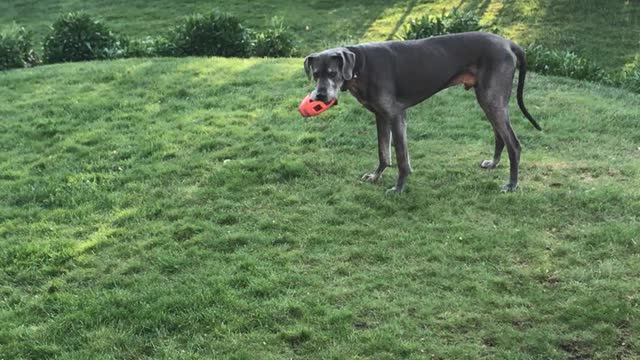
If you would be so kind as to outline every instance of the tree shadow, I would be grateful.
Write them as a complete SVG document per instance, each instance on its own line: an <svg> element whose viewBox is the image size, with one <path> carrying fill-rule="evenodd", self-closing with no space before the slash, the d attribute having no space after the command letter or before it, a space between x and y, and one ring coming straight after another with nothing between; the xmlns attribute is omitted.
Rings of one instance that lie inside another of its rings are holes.
<svg viewBox="0 0 640 360"><path fill-rule="evenodd" d="M492 2L492 0L474 0L470 1L461 1L459 5L458 4L458 8L461 8L464 3L465 5L463 10L468 11L472 10L473 11L480 16L484 15L487 9Z"/></svg>
<svg viewBox="0 0 640 360"><path fill-rule="evenodd" d="M488 8L498 9L493 15L494 23L501 29L504 36L522 44L536 43L558 50L569 50L594 61L600 65L612 69L619 69L625 64L633 62L640 53L640 3L635 1L615 0L610 1L584 0L579 2L568 0L540 0L535 2L515 0L473 0L464 4L464 11L472 10L486 17Z"/></svg>
<svg viewBox="0 0 640 360"><path fill-rule="evenodd" d="M360 42L371 26L379 19L384 16L385 11L406 4L406 0L387 1L379 0L352 0L348 1L334 0L300 2L294 6L283 4L291 1L278 1L283 3L267 15L262 15L262 19L255 18L250 21L254 23L266 23L269 18L274 15L283 17L286 23L296 34L300 38L299 47L302 54L322 50L326 48L344 44ZM405 13L409 14L416 0L411 0ZM401 26L401 21L397 26Z"/></svg>
<svg viewBox="0 0 640 360"><path fill-rule="evenodd" d="M387 40L392 40L395 36L397 32L405 23L407 19L407 18L415 6L417 2L417 0L413 0L408 3L408 4L405 10L396 23L393 29L389 34L387 37Z"/></svg>

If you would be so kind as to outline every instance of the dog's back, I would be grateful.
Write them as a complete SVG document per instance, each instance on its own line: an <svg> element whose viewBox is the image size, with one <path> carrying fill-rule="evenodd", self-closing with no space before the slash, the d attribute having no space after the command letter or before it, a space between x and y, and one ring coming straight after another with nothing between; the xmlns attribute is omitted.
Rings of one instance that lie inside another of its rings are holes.
<svg viewBox="0 0 640 360"><path fill-rule="evenodd" d="M386 87L393 85L395 95L398 99L410 105L420 102L447 87L454 77L484 62L501 60L495 58L512 56L509 50L510 41L494 34L479 32L466 33L438 36L425 39L402 41L389 41L368 43L347 47L363 56L368 72L376 75L379 82L383 82Z"/></svg>

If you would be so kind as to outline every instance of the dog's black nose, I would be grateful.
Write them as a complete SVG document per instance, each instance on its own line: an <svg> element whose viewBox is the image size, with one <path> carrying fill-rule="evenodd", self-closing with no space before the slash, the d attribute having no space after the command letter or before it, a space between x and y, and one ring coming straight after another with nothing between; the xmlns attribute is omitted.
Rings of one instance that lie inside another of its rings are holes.
<svg viewBox="0 0 640 360"><path fill-rule="evenodd" d="M318 92L317 94L316 92L315 100L326 102L327 100L327 95L326 93L322 93Z"/></svg>

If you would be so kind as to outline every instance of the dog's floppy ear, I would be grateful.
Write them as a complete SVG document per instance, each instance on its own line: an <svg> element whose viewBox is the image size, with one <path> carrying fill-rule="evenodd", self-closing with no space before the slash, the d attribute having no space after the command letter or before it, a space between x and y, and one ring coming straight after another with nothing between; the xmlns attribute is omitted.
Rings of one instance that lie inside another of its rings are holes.
<svg viewBox="0 0 640 360"><path fill-rule="evenodd" d="M337 52L334 56L340 57L342 61L342 74L344 80L351 80L353 77L353 73L355 65L356 56L353 52L345 48L344 48Z"/></svg>
<svg viewBox="0 0 640 360"><path fill-rule="evenodd" d="M311 63L315 58L317 54L311 54L304 58L304 69L307 76L310 81L311 78Z"/></svg>

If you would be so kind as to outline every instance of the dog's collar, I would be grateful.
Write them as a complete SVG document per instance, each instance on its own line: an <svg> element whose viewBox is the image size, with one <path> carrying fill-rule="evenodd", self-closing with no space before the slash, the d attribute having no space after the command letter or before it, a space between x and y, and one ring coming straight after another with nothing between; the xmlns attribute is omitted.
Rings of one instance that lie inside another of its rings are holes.
<svg viewBox="0 0 640 360"><path fill-rule="evenodd" d="M351 79L343 82L343 83L340 90L343 91L349 90L348 89L348 84L352 83L353 81L357 81L358 77L357 74L354 73Z"/></svg>
<svg viewBox="0 0 640 360"><path fill-rule="evenodd" d="M346 48L355 54L355 61L353 70L352 75L352 79L357 79L360 73L364 66L365 59L362 52L357 47L353 46L354 47L348 47Z"/></svg>
<svg viewBox="0 0 640 360"><path fill-rule="evenodd" d="M361 51L355 47L347 47L348 50L352 51L355 55L355 62L354 67L352 71L352 77L351 79L344 82L341 87L341 91L345 91L348 90L347 85L350 81L358 80L359 74L364 65L364 58Z"/></svg>

